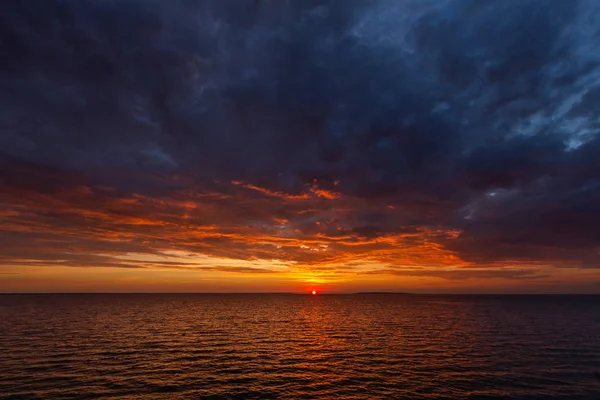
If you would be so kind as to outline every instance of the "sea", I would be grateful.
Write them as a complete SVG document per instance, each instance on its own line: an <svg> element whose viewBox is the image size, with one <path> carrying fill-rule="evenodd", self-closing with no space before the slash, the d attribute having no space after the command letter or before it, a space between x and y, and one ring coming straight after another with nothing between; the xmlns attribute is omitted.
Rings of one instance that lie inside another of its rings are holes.
<svg viewBox="0 0 600 400"><path fill-rule="evenodd" d="M334 295L256 294L76 294L68 295L0 295L0 399L591 399L600 400L600 296L539 296L368 294Z"/></svg>

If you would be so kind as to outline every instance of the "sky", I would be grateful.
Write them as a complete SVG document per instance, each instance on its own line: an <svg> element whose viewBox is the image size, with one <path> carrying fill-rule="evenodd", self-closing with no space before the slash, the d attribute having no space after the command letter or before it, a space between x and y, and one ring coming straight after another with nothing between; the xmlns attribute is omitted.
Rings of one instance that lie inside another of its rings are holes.
<svg viewBox="0 0 600 400"><path fill-rule="evenodd" d="M403 291L421 293L600 293L600 61L600 3L596 0L144 0L3 0L0 15L0 292L309 292Z"/></svg>

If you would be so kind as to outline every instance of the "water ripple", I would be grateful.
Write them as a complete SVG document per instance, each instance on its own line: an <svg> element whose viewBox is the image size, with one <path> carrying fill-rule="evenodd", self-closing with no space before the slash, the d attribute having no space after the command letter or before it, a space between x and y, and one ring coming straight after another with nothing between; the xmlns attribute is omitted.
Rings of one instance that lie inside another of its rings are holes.
<svg viewBox="0 0 600 400"><path fill-rule="evenodd" d="M179 399L193 398L220 399L339 398L356 399L375 398L522 399L600 399L600 383L594 375L600 368L600 296L541 296L537 297L368 295L340 296L245 295L40 295L34 296L0 296L0 399L120 399Z"/></svg>

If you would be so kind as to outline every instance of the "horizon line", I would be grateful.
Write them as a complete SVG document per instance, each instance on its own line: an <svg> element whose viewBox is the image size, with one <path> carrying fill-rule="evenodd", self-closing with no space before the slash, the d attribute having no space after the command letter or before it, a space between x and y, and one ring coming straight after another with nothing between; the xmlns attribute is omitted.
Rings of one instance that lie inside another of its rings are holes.
<svg viewBox="0 0 600 400"><path fill-rule="evenodd" d="M150 294L159 295L300 295L313 296L311 292L0 292L0 296L21 295L146 295ZM329 295L411 295L425 296L434 295L457 296L578 296L582 295L591 296L600 296L600 292L590 293L450 293L446 292L432 293L405 292L385 291L364 291L362 292L318 292L316 296Z"/></svg>

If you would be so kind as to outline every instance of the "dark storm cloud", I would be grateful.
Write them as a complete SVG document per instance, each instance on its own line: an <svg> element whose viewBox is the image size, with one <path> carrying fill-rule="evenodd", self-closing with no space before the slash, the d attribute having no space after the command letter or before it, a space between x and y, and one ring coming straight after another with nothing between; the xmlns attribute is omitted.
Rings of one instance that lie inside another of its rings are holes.
<svg viewBox="0 0 600 400"><path fill-rule="evenodd" d="M205 209L192 220L197 227L221 226L220 236L176 242L188 250L232 258L278 258L301 262L342 261L340 256L308 251L274 250L284 238L327 241L342 254L356 241L383 255L389 244L371 245L376 238L405 237L413 246L422 243L413 236L424 235L467 263L485 265L504 260L598 266L600 214L600 140L596 135L600 125L600 6L596 1L515 0L493 1L466 0L282 1L253 0L203 1L5 0L0 15L0 172L3 205L10 211L1 250L12 259L27 259L11 246L15 234L30 235L36 223L54 227L67 237L84 228L91 230L86 248L101 253L104 245L94 240L110 231L121 232L128 242L108 245L115 251L147 252L168 249L183 224L183 212L158 213L169 200L184 201L202 193ZM54 211L34 207L36 196L61 198ZM161 200L123 209L117 201L133 197ZM146 225L132 229L132 219L139 220L159 214L155 233ZM247 243L231 238L251 232L259 237ZM273 219L286 220L286 229L272 227ZM154 242L153 246L131 236L135 232ZM88 188L88 195L74 194L72 188ZM459 236L431 232L461 232ZM392 263L389 255L377 260Z"/></svg>

